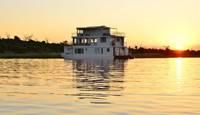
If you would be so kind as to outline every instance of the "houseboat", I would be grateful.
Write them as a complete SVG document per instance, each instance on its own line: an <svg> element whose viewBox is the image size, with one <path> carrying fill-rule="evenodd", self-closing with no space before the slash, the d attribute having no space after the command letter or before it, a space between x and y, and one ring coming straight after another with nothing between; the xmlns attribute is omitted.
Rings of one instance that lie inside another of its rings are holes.
<svg viewBox="0 0 200 115"><path fill-rule="evenodd" d="M71 45L68 45L64 46L64 53L61 54L63 58L68 59L88 59L92 58L99 59L99 58L106 59L104 58L111 59L116 59L118 58L123 59L127 59L132 57L129 54L129 50L124 44L124 33L121 33L117 31L117 29L112 28L105 26L93 26L91 27L78 27L76 33L72 35L72 41Z"/></svg>

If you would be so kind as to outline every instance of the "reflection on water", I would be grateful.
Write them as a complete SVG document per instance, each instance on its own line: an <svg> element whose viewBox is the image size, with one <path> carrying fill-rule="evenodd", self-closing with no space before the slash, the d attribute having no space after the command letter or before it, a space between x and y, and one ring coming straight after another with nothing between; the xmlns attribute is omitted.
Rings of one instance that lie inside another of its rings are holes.
<svg viewBox="0 0 200 115"><path fill-rule="evenodd" d="M182 65L183 61L182 63L183 59L181 58L177 58L176 61L176 78L177 84L177 88L180 92L182 89L182 84L181 80L182 74Z"/></svg>
<svg viewBox="0 0 200 115"><path fill-rule="evenodd" d="M80 99L90 98L90 99L99 99L98 102L95 100L95 102L90 102L92 103L109 103L111 102L105 102L105 101L105 97L110 96L121 96L122 94L124 78L124 72L125 60L77 60L72 62L73 64L73 71L74 75L73 76L76 82L76 88L79 89L80 93L79 96L81 96ZM102 102L102 99L103 101L104 99L104 102ZM101 101L101 102L99 102L100 99Z"/></svg>
<svg viewBox="0 0 200 115"><path fill-rule="evenodd" d="M40 115L47 114L86 114L84 115L93 114L112 114L116 115L141 114L200 114L199 106L200 106L200 91L200 58L177 58L172 59L146 59L124 60L78 60L74 61L59 59L0 59L0 114L42 114Z"/></svg>

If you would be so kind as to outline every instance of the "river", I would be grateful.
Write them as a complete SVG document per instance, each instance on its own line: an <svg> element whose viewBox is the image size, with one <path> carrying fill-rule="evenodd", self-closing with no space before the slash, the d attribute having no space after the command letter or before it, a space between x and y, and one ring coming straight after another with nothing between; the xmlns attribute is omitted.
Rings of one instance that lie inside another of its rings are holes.
<svg viewBox="0 0 200 115"><path fill-rule="evenodd" d="M159 114L166 115L171 114L176 115L200 114L200 58L168 58L152 59L117 60L78 60L76 61L60 59L0 59L0 114L13 115L45 115L43 114L52 115L62 114L79 115L107 115L105 114L114 115L149 114L155 115Z"/></svg>

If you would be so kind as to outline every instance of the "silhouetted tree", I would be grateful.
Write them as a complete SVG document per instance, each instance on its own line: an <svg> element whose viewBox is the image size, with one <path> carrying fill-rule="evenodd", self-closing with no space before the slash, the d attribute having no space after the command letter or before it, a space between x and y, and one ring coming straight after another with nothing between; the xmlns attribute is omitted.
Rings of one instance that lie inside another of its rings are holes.
<svg viewBox="0 0 200 115"><path fill-rule="evenodd" d="M14 40L21 40L20 37L16 36L14 36Z"/></svg>
<svg viewBox="0 0 200 115"><path fill-rule="evenodd" d="M66 40L62 42L60 43L64 45L69 45L67 40Z"/></svg>
<svg viewBox="0 0 200 115"><path fill-rule="evenodd" d="M24 40L27 41L31 40L33 38L33 34L27 35L29 34L25 35L24 36Z"/></svg>
<svg viewBox="0 0 200 115"><path fill-rule="evenodd" d="M8 33L5 33L5 34L8 40L9 38L10 40L10 36L12 36Z"/></svg>
<svg viewBox="0 0 200 115"><path fill-rule="evenodd" d="M138 48L137 44L135 47L136 51Z"/></svg>

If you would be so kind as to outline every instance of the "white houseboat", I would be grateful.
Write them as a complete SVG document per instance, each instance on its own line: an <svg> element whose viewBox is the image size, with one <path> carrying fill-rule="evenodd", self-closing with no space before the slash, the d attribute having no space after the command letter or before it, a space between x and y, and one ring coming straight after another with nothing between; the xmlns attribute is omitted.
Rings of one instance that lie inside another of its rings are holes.
<svg viewBox="0 0 200 115"><path fill-rule="evenodd" d="M62 53L62 57L63 57L66 59L80 59L101 58L105 59L106 58L111 59L118 58L122 58L126 59L132 57L129 55L129 51L127 47L125 47L124 42L124 34L122 33L117 32L117 29L112 28L104 26L95 26L91 27L78 27L77 30L76 34L72 36L73 41L71 45L68 45L64 46L64 53ZM115 30L115 32L110 32L113 30Z"/></svg>

